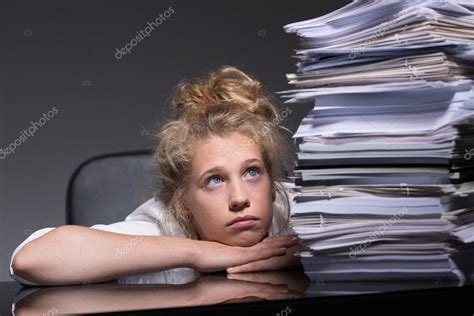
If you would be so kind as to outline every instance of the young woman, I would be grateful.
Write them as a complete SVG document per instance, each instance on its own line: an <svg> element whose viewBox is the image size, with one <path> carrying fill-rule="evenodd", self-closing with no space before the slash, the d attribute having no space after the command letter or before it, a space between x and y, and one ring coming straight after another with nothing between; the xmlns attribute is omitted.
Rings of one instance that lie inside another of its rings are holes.
<svg viewBox="0 0 474 316"><path fill-rule="evenodd" d="M144 203L122 222L88 227L73 225L42 229L29 236L13 253L10 271L13 278L24 284L37 285L81 284L134 276L146 277L149 273L163 275L163 282L178 282L177 271L213 272L227 269L227 273L295 268L302 268L298 258L294 254L297 242L289 225L289 199L286 184L293 168L292 146L281 134L280 115L274 101L263 91L260 83L234 67L224 67L206 77L179 83L173 103L175 118L163 126L158 135L159 142L154 157L158 167L161 186L155 197Z"/></svg>

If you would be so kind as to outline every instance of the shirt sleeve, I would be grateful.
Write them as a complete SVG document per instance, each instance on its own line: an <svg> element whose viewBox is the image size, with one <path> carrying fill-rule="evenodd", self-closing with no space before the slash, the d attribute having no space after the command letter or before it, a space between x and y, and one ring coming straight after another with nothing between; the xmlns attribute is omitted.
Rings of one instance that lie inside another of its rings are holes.
<svg viewBox="0 0 474 316"><path fill-rule="evenodd" d="M161 230L157 224L157 220L154 216L158 210L159 205L154 202L154 199L150 199L139 207L123 221L110 224L97 224L90 227L90 228L117 233L133 235L161 235ZM34 232L29 236L16 248L12 254L9 267L10 275L13 279L22 284L25 285L37 286L38 284L25 279L15 274L12 264L14 257L23 246L55 229L57 227L49 227L40 229ZM138 214L139 212L140 216L130 216L133 214Z"/></svg>

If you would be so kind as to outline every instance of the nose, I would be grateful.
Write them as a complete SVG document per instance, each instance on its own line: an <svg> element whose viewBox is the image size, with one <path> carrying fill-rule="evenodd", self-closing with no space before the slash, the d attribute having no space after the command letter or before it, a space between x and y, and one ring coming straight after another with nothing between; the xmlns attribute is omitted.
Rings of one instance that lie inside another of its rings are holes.
<svg viewBox="0 0 474 316"><path fill-rule="evenodd" d="M249 198L244 189L240 183L236 184L233 184L231 188L229 205L229 209L232 211L239 211L246 208L250 206L250 202Z"/></svg>
<svg viewBox="0 0 474 316"><path fill-rule="evenodd" d="M250 203L248 199L235 199L231 201L230 206L230 210L235 211L239 211L245 208L250 206Z"/></svg>

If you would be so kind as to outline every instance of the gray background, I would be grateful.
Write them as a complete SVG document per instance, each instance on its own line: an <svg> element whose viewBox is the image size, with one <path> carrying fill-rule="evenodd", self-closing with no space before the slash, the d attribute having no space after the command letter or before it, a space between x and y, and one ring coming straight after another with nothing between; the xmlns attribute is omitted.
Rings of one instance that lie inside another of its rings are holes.
<svg viewBox="0 0 474 316"><path fill-rule="evenodd" d="M65 224L65 198L68 179L79 164L92 156L110 152L151 148L152 143L146 134L168 114L168 100L175 86L180 80L197 76L225 64L237 66L257 77L273 92L288 89L285 74L295 70L295 60L290 57L298 42L296 36L284 32L282 27L286 24L322 15L340 7L349 1L173 1L101 1L13 1L0 3L0 148L4 148L20 136L21 131L29 127L31 121L37 121L54 106L60 111L12 154L0 160L0 281L10 280L8 269L10 256L15 247L34 231L41 228L59 226ZM114 57L115 50L122 47L150 22L171 6L175 12L127 55L118 60ZM294 132L301 118L312 106L298 104L283 124Z"/></svg>

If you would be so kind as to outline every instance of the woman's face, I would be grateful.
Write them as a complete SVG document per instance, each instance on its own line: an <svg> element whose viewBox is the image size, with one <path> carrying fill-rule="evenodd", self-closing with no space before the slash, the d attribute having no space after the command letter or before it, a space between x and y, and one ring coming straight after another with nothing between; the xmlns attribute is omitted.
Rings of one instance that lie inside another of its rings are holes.
<svg viewBox="0 0 474 316"><path fill-rule="evenodd" d="M259 146L248 137L240 133L235 132L226 137L213 136L203 141L197 146L192 163L192 170L188 203L186 209L192 213L192 221L201 239L220 242L228 245L241 246L250 246L260 242L267 233L273 219L272 200L272 183L263 161ZM252 218L232 224L237 218L247 216Z"/></svg>

